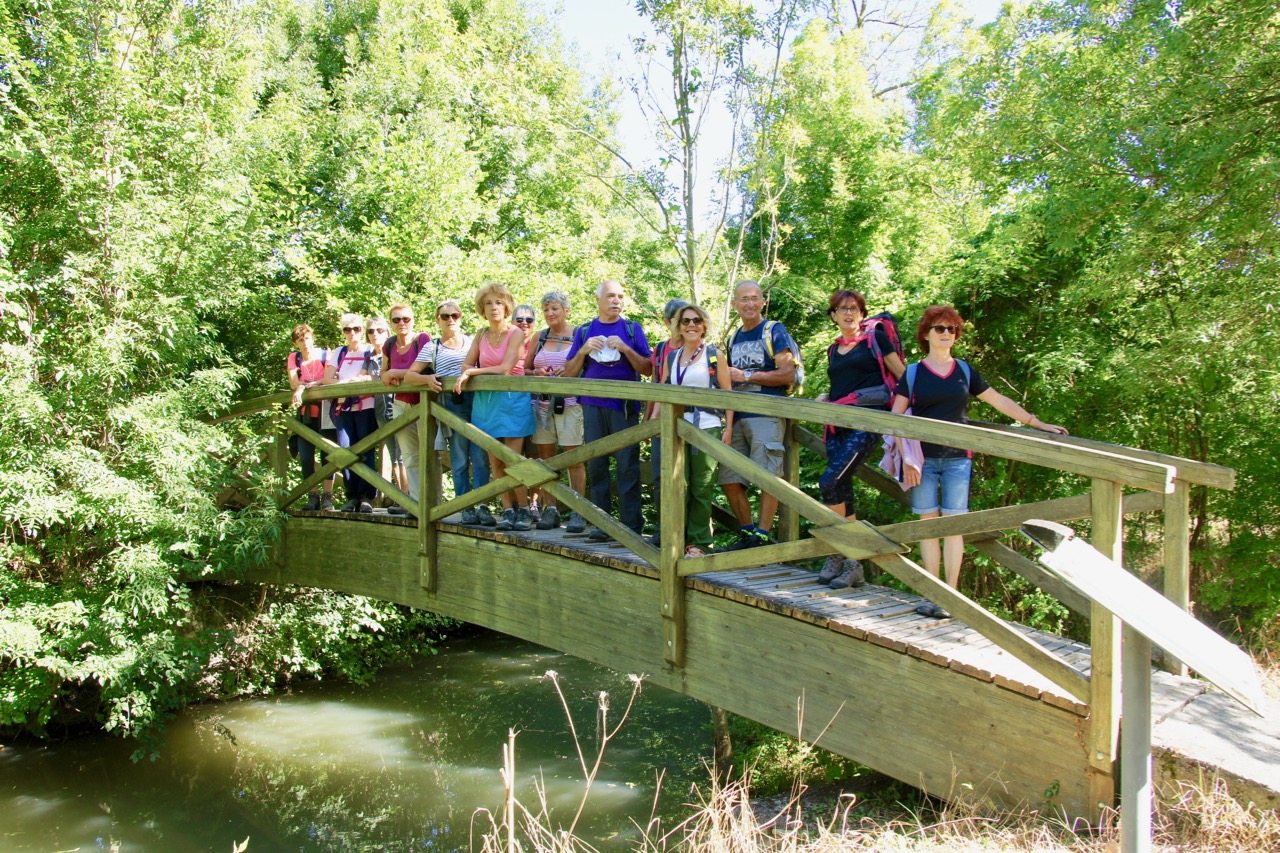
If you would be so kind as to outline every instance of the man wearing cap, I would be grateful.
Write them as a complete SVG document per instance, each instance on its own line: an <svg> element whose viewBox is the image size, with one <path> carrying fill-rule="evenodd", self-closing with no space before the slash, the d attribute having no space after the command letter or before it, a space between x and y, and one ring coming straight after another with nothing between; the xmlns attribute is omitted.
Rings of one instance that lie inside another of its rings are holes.
<svg viewBox="0 0 1280 853"><path fill-rule="evenodd" d="M596 293L598 317L575 330L564 368L564 376L638 382L641 375L651 375L653 368L649 344L640 323L622 318L626 298L624 288L616 281L607 280L600 283ZM584 442L589 443L636 425L639 421L639 403L611 398L580 396L584 419ZM638 534L643 532L638 445L631 445L615 452L620 521ZM607 513L611 512L611 477L608 457L598 457L587 461L590 497L593 503ZM610 537L594 527L588 534L589 539L604 541Z"/></svg>

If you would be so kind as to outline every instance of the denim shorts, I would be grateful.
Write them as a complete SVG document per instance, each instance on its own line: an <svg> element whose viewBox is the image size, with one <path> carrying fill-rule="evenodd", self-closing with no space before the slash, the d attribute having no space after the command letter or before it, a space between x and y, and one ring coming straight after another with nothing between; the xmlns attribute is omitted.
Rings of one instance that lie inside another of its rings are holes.
<svg viewBox="0 0 1280 853"><path fill-rule="evenodd" d="M942 516L962 514L968 512L969 491L972 468L972 459L964 457L949 458L925 458L920 483L911 490L912 511L918 515L925 515L941 511Z"/></svg>

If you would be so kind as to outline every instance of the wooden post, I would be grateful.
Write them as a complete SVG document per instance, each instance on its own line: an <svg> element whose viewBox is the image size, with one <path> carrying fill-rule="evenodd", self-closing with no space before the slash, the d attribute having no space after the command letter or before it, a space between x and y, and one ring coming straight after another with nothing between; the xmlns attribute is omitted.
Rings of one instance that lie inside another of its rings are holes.
<svg viewBox="0 0 1280 853"><path fill-rule="evenodd" d="M1190 591L1189 586L1190 564L1190 487L1187 481L1175 478L1173 491L1165 495L1164 512L1164 595L1186 613L1190 611ZM1166 654L1163 666L1168 672L1185 677L1189 674L1186 664Z"/></svg>
<svg viewBox="0 0 1280 853"><path fill-rule="evenodd" d="M1088 743L1090 810L1090 820L1096 825L1113 804L1115 796L1115 769L1119 732L1122 674L1119 670L1121 633L1119 619L1095 601L1091 603L1091 644L1090 709ZM1122 489L1119 483L1095 478L1092 482L1092 545L1101 554L1117 563L1122 561L1123 522Z"/></svg>
<svg viewBox="0 0 1280 853"><path fill-rule="evenodd" d="M795 421L787 419L783 421L782 433L784 446L783 479L794 486L798 486L800 478L800 444L796 439L796 432L799 428ZM780 542L795 541L799 539L800 515L796 509L786 504L781 504L778 511L777 532L776 538Z"/></svg>
<svg viewBox="0 0 1280 853"><path fill-rule="evenodd" d="M424 391L420 395L417 423L405 428L417 430L419 451L418 460L419 489L418 500L419 567L420 585L428 594L435 595L438 583L437 530L435 523L430 520L430 508L438 502L440 487L440 466L434 448L435 423L431 411L430 393Z"/></svg>
<svg viewBox="0 0 1280 853"><path fill-rule="evenodd" d="M673 667L684 667L686 615L683 579L678 574L678 560L683 556L686 531L687 480L686 475L686 455L689 451L684 440L678 433L677 422L683 417L684 407L667 404L660 408L659 415L661 426L661 491L660 522L661 540L659 558L661 613L663 621L663 659Z"/></svg>
<svg viewBox="0 0 1280 853"><path fill-rule="evenodd" d="M1123 708L1124 734L1121 747L1121 853L1149 853L1152 849L1152 810L1153 804L1151 743L1152 735L1151 682L1151 659L1152 643L1147 637L1126 623L1123 627Z"/></svg>
<svg viewBox="0 0 1280 853"><path fill-rule="evenodd" d="M289 457L288 446L289 431L284 424L276 422L277 432L271 448L271 461L274 474L276 478L276 500L278 504L288 492L287 483ZM282 525L280 537L275 544L272 555L272 561L278 570L283 570L285 559L285 537L287 533L287 525Z"/></svg>

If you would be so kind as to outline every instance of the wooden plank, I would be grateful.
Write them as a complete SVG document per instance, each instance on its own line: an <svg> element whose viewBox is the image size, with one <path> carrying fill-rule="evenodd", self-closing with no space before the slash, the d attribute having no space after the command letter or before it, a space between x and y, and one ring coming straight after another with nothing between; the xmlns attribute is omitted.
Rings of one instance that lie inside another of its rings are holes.
<svg viewBox="0 0 1280 853"><path fill-rule="evenodd" d="M812 528L811 533L814 537L834 548L849 558L861 560L881 555L906 552L907 548L882 535L876 528L860 520L855 520L833 525Z"/></svg>
<svg viewBox="0 0 1280 853"><path fill-rule="evenodd" d="M785 418L782 422L783 428L783 442L784 450L782 478L798 490L800 483L800 445L794 439L796 424L791 420ZM800 538L800 517L794 506L783 505L778 508L776 539L781 542L791 542Z"/></svg>
<svg viewBox="0 0 1280 853"><path fill-rule="evenodd" d="M507 467L505 473L530 489L537 488L552 480L559 480L559 472L552 470L540 460L534 459L525 459L518 463Z"/></svg>
<svg viewBox="0 0 1280 853"><path fill-rule="evenodd" d="M1190 490L1188 480L1176 479L1173 492L1165 496L1164 515L1164 595L1184 612L1190 612ZM1170 654L1165 657L1165 670L1184 677L1189 674L1186 665Z"/></svg>
<svg viewBox="0 0 1280 853"><path fill-rule="evenodd" d="M400 491L397 485L382 477L381 473L375 470L360 461L350 466L351 470L376 487L408 510L412 514L417 515L419 511L419 504Z"/></svg>
<svg viewBox="0 0 1280 853"><path fill-rule="evenodd" d="M424 507L429 507L439 500L441 485L440 463L434 445L434 439L437 426L434 415L438 406L424 394L419 405L419 416L416 424L419 452L418 460L419 492L419 511L414 513L417 519L418 539L418 564L419 583L428 595L435 595L438 583L438 529L428 513L420 510Z"/></svg>
<svg viewBox="0 0 1280 853"><path fill-rule="evenodd" d="M1210 463L1159 453L1138 448L1125 447L1125 454L1134 458L1171 466L1176 470L1175 477L1191 484L1200 485L1227 490L1234 490L1236 482L1236 473L1234 469ZM1065 436L1060 438L1061 443L1084 449L1113 450L1117 446L1077 436ZM1036 434L1029 428L976 421L974 423L986 429L1014 434Z"/></svg>
<svg viewBox="0 0 1280 853"><path fill-rule="evenodd" d="M683 667L685 658L686 616L684 582L678 571L678 562L683 555L686 532L687 489L686 470L686 447L677 430L677 422L683 422L683 407L668 405L660 408L662 453L661 457L662 501L660 511L661 544L659 554L661 616L663 621L663 659L675 668Z"/></svg>
<svg viewBox="0 0 1280 853"><path fill-rule="evenodd" d="M1088 695L1088 681L1060 658L1047 652L1003 621L901 555L873 556L872 561L933 602L939 605L1059 687L1075 697L1083 699Z"/></svg>
<svg viewBox="0 0 1280 853"><path fill-rule="evenodd" d="M711 554L700 558L682 558L678 565L681 576L690 576L703 573L728 571L768 563L785 563L818 558L834 552L832 547L817 539L804 539L794 542L788 542L748 549Z"/></svg>
<svg viewBox="0 0 1280 853"><path fill-rule="evenodd" d="M913 543L926 539L958 535L970 536L977 534L1013 530L1032 519L1063 521L1090 518L1092 498L1089 494L1071 497L972 512L959 515L912 521L878 527L881 533L896 542ZM1148 492L1124 497L1124 513L1156 511L1164 508L1165 496Z"/></svg>
<svg viewBox="0 0 1280 853"><path fill-rule="evenodd" d="M1024 530L1047 551L1041 561L1121 621L1140 631L1147 638L1169 649L1200 675L1255 712L1260 713L1265 701L1260 679L1252 659L1241 650L1152 589L1113 560L1080 539L1068 528L1047 522L1028 524ZM1095 679L1099 664L1095 648L1094 653ZM1149 658L1143 663L1149 669Z"/></svg>
<svg viewBox="0 0 1280 853"><path fill-rule="evenodd" d="M1090 770L1091 822L1096 824L1115 803L1115 764L1118 754L1121 701L1120 645L1121 633L1119 621L1097 601L1092 601L1090 609L1090 636L1091 658L1089 706L1090 716L1088 747ZM1094 479L1092 493L1092 533L1095 548L1117 562L1121 561L1123 540L1122 493L1120 484L1103 479Z"/></svg>

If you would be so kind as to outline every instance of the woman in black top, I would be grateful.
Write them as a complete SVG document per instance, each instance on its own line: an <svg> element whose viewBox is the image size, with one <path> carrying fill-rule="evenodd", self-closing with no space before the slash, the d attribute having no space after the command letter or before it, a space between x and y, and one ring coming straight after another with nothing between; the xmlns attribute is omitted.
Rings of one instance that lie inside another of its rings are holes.
<svg viewBox="0 0 1280 853"><path fill-rule="evenodd" d="M881 321L867 319L865 301L860 292L844 289L830 294L828 314L839 328L839 337L828 350L829 402L888 410L892 394L887 382L901 377L905 367ZM851 480L857 468L867 457L879 439L878 433L831 427L826 435L827 467L819 481L823 503L849 520L855 518ZM839 589L860 583L863 576L860 562L836 555L828 557L818 580Z"/></svg>
<svg viewBox="0 0 1280 853"><path fill-rule="evenodd" d="M927 357L911 366L899 382L893 404L892 412L903 413L910 407L914 416L965 424L971 397L976 397L1023 425L1054 434L1067 435L1066 428L1041 421L1017 403L992 388L973 367L951 356L952 348L963 332L963 320L953 306L934 306L927 308L919 322L916 339ZM967 513L972 453L968 450L923 442L924 471L904 467L904 484L910 487L913 511L922 519ZM964 536L946 536L940 551L938 538L921 541L921 554L925 569L936 576L941 563L945 563L945 580L951 587L957 587L963 556Z"/></svg>

